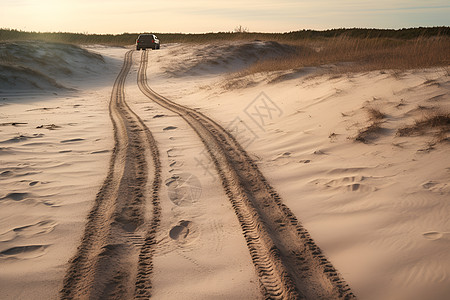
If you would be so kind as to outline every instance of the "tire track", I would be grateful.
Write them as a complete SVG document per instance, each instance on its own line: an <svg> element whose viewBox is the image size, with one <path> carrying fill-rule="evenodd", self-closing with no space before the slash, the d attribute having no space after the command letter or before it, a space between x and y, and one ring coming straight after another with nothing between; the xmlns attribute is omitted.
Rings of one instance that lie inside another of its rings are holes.
<svg viewBox="0 0 450 300"><path fill-rule="evenodd" d="M175 103L156 93L148 86L146 72L148 64L148 52L143 52L138 75L138 85L142 92L150 99L165 108L179 115L190 125L199 136L207 149L214 163L226 193L232 204L241 226L249 250L260 281L262 292L266 299L351 299L356 298L349 287L341 277L288 207L283 204L279 195L268 183L256 165L231 134L211 119L197 111Z"/></svg>
<svg viewBox="0 0 450 300"><path fill-rule="evenodd" d="M61 299L124 299L139 298L143 296L149 297L148 291L151 287L150 276L152 269L151 261L153 253L155 233L159 224L160 212L158 191L161 183L159 153L153 136L142 120L133 112L125 101L124 85L132 64L132 50L126 53L123 66L113 86L109 108L110 115L114 130L114 146L107 176L96 197L95 203L88 217L83 237L75 255L71 261L60 294ZM151 221L145 221L146 194L150 194L153 207ZM149 183L149 163L153 169L153 181ZM143 288L147 293L142 292Z"/></svg>

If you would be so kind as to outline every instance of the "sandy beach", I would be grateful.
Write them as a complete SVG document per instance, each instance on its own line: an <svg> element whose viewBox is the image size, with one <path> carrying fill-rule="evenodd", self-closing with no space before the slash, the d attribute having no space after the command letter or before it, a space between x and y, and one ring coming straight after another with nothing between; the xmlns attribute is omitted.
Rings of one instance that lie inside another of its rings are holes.
<svg viewBox="0 0 450 300"><path fill-rule="evenodd" d="M320 299L447 299L450 292L450 230L449 224L450 166L448 124L433 126L418 122L450 111L450 85L448 68L396 71L392 70L329 74L326 66L298 70L265 72L241 76L235 74L257 58L285 55L291 50L270 42L251 41L197 45L163 44L159 51L135 51L130 47L87 46L83 48L42 43L34 47L0 48L11 57L27 57L24 66L0 69L0 290L2 299L81 299L94 298L125 299L150 297L157 299L258 299L270 297ZM43 53L50 53L54 60L47 61Z"/></svg>

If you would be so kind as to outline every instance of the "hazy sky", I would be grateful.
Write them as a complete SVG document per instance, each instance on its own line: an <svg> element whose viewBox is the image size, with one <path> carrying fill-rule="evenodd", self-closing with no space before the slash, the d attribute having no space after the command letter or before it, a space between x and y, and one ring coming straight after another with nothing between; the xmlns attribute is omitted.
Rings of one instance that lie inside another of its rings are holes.
<svg viewBox="0 0 450 300"><path fill-rule="evenodd" d="M313 0L228 0L224 1L208 0L168 0L164 1L144 0L0 0L0 28L10 28L31 31L58 31L100 33L142 32L146 31L161 32L202 32L231 31L239 25L247 28L251 31L272 32L281 32L305 29L325 29L345 27L392 28L450 25L450 0L440 0L421 1L413 0Z"/></svg>

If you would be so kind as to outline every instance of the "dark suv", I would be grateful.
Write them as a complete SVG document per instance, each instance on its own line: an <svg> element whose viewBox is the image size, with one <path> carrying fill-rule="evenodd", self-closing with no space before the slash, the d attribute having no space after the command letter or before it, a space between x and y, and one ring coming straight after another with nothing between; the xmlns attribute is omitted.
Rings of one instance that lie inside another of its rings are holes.
<svg viewBox="0 0 450 300"><path fill-rule="evenodd" d="M160 49L160 42L156 35L152 34L141 34L136 41L136 50L144 49L150 48L154 50L156 49Z"/></svg>

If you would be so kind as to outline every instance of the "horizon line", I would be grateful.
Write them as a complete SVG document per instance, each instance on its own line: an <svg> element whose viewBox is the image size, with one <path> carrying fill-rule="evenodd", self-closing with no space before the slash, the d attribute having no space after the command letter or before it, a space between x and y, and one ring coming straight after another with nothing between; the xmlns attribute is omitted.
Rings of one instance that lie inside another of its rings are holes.
<svg viewBox="0 0 450 300"><path fill-rule="evenodd" d="M337 30L350 30L354 29L365 30L374 30L397 31L415 29L445 28L450 28L450 26L446 25L442 25L440 26L423 26L413 27L391 28L362 27L343 27L323 29L301 29L281 32L277 32L243 31L242 32L236 31L220 31L198 32L160 32L152 31L152 33L165 34L200 34L198 35L205 34L230 33L253 34L285 34L294 32L309 31L323 32ZM0 30L16 31L21 32L27 33L48 34L70 34L93 35L116 35L135 34L139 34L143 32L133 32L111 33L96 33L82 32L60 31L34 31L11 28L0 28ZM145 32L151 32L149 31L142 31Z"/></svg>

